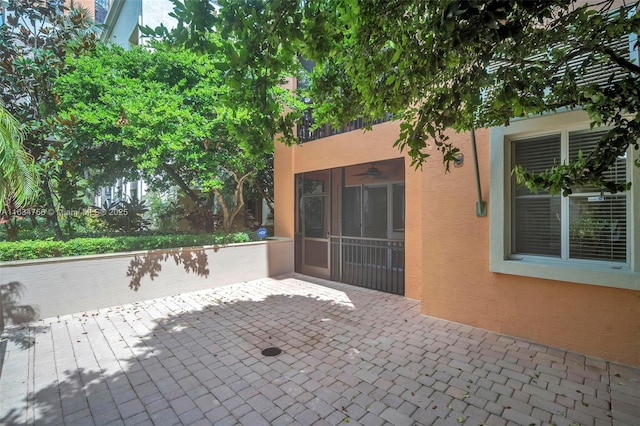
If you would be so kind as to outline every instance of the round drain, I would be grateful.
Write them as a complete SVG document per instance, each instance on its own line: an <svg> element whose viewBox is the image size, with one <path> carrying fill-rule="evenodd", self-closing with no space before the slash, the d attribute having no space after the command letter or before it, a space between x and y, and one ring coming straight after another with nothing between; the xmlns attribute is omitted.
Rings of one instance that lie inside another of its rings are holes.
<svg viewBox="0 0 640 426"><path fill-rule="evenodd" d="M282 353L282 350L276 347L270 347L263 350L262 350L261 354L264 356L276 356Z"/></svg>

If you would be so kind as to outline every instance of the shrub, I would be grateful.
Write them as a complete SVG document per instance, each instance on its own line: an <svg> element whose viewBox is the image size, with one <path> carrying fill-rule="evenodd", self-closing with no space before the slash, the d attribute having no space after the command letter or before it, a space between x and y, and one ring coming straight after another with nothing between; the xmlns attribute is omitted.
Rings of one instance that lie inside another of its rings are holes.
<svg viewBox="0 0 640 426"><path fill-rule="evenodd" d="M102 207L94 207L96 211L100 212L99 219L104 222L105 226L111 231L115 231L122 232L128 235L140 232L147 229L152 222L144 216L149 210L144 200L140 202L136 197L128 201L124 200L109 204L105 202Z"/></svg>
<svg viewBox="0 0 640 426"><path fill-rule="evenodd" d="M27 240L12 242L0 242L0 261L20 260L97 254L130 251L185 247L209 245L248 242L252 240L247 233L241 232L227 235L211 234L207 235L201 234L187 234L132 236L89 238L76 238L68 241L40 240Z"/></svg>

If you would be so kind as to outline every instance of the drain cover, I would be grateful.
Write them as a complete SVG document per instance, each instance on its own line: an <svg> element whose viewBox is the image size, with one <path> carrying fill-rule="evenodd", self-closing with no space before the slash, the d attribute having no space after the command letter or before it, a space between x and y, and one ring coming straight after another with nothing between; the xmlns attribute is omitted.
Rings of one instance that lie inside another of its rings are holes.
<svg viewBox="0 0 640 426"><path fill-rule="evenodd" d="M276 356L280 354L281 354L282 350L276 347L270 347L263 350L262 350L261 354L264 356Z"/></svg>

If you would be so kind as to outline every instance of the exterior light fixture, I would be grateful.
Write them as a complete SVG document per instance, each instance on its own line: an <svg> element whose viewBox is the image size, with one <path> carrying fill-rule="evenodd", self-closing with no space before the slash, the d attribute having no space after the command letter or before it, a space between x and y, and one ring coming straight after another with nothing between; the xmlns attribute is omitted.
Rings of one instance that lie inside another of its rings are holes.
<svg viewBox="0 0 640 426"><path fill-rule="evenodd" d="M462 167L464 162L464 157L463 153L459 152L460 153L456 153L453 161L454 167L457 168Z"/></svg>

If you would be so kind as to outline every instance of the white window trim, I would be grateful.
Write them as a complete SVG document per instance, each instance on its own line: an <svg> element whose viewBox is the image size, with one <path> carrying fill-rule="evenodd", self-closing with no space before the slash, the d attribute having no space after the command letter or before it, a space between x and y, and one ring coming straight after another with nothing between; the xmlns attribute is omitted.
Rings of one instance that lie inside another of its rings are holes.
<svg viewBox="0 0 640 426"><path fill-rule="evenodd" d="M580 110L563 112L544 116L513 121L511 125L492 128L490 134L491 167L490 178L491 185L490 210L490 271L499 273L635 290L640 290L640 213L640 170L631 163L628 167L632 187L627 208L629 213L629 238L628 242L630 263L615 265L609 262L562 260L537 256L511 256L511 235L512 231L511 212L512 195L511 162L511 139L518 139L548 133L589 128L590 120L585 112ZM628 155L637 156L637 152L632 150Z"/></svg>

